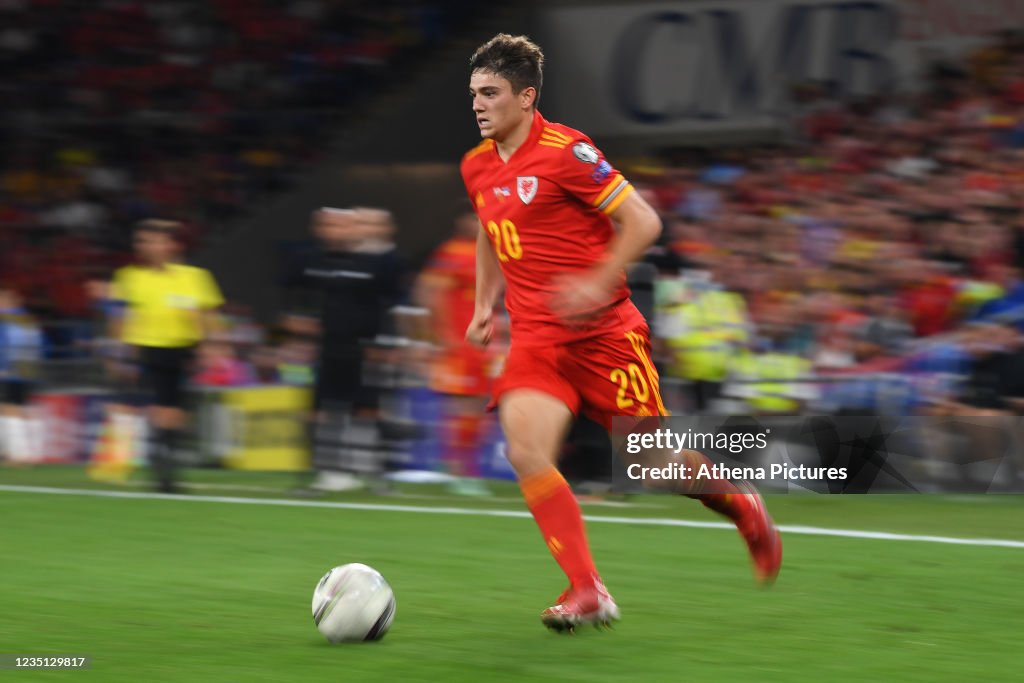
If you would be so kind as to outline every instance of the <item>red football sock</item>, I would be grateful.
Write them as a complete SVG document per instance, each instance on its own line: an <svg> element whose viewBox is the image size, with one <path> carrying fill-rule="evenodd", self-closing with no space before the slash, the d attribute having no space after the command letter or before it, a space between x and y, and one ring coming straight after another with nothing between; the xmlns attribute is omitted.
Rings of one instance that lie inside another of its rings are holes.
<svg viewBox="0 0 1024 683"><path fill-rule="evenodd" d="M521 479L520 486L527 505L531 512L552 555L574 586L585 585L594 581L597 574L587 541L581 509L568 484L554 466Z"/></svg>

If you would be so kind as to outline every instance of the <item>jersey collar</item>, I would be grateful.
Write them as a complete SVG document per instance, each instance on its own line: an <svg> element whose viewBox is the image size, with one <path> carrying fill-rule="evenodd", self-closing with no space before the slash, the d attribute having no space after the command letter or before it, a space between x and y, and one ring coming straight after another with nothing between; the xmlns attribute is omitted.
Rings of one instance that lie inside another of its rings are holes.
<svg viewBox="0 0 1024 683"><path fill-rule="evenodd" d="M537 143L547 123L543 116L540 114L539 110L535 110L529 134L520 147L511 155L507 161L503 161L506 165L510 164L517 160L521 155L526 154L528 149L534 147ZM493 153L500 161L501 159L496 143L493 148Z"/></svg>
<svg viewBox="0 0 1024 683"><path fill-rule="evenodd" d="M526 140L523 145L523 147L532 147L536 145L547 122L537 109L535 110L530 132Z"/></svg>

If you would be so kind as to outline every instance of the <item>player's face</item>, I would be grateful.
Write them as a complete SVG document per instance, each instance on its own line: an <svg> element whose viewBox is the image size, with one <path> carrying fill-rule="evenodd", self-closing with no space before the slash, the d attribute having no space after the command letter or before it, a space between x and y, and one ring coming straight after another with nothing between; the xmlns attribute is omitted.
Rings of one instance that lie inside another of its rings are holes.
<svg viewBox="0 0 1024 683"><path fill-rule="evenodd" d="M501 141L530 115L533 98L533 88L528 88L519 94L514 93L511 83L506 79L491 72L483 71L474 71L471 76L470 91L477 122L482 137Z"/></svg>
<svg viewBox="0 0 1024 683"><path fill-rule="evenodd" d="M174 255L175 243L172 237L162 232L143 230L136 233L134 237L134 244L135 250L140 259L149 264L162 264L170 262Z"/></svg>

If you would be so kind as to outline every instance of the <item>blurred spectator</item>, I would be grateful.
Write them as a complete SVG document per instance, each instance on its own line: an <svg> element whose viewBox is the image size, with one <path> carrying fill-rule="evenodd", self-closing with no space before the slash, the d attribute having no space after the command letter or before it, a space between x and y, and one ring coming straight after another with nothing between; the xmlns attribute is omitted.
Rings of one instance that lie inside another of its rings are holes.
<svg viewBox="0 0 1024 683"><path fill-rule="evenodd" d="M1018 329L1011 325L989 324L976 324L971 326L962 343L971 356L969 371L965 382L954 399L940 403L936 414L947 415L980 415L1021 414L1024 407L1024 337Z"/></svg>
<svg viewBox="0 0 1024 683"><path fill-rule="evenodd" d="M286 384L301 386L313 386L315 382L316 370L317 344L314 337L303 334L291 334L277 348L273 359L274 373L274 381Z"/></svg>
<svg viewBox="0 0 1024 683"><path fill-rule="evenodd" d="M120 265L131 238L128 226L150 215L179 217L187 248L213 238L226 222L254 208L268 194L287 188L292 175L315 158L338 125L357 91L362 96L388 82L394 67L436 46L453 29L471 18L476 10L467 0L404 0L333 2L322 0L176 0L172 2L50 0L0 3L0 67L4 71L0 140L6 152L0 163L0 233L9 259L0 255L0 271L46 317L83 315L85 268L98 267L104 275ZM60 250L62 259L50 259L62 237L77 239L76 249ZM41 275L51 268L58 278Z"/></svg>
<svg viewBox="0 0 1024 683"><path fill-rule="evenodd" d="M914 331L906 320L903 312L899 307L897 299L886 291L874 291L868 297L866 311L868 316L861 330L861 349L858 355L862 358L880 356L892 356L899 355L909 350L909 345Z"/></svg>
<svg viewBox="0 0 1024 683"><path fill-rule="evenodd" d="M29 402L31 391L42 355L42 337L36 321L29 315L17 293L0 285L0 456L15 464L37 462L44 457L43 445L44 441L41 424L33 417Z"/></svg>
<svg viewBox="0 0 1024 683"><path fill-rule="evenodd" d="M191 381L197 386L206 387L222 387L241 386L254 383L256 377L247 364L238 358L233 345L227 341L215 338L202 342L199 346L197 354L197 371L193 376Z"/></svg>
<svg viewBox="0 0 1024 683"><path fill-rule="evenodd" d="M644 159L632 175L666 220L664 238L649 258L662 274L657 284L659 348L667 379L682 381L695 406L706 408L725 382L746 374L762 385L774 356L818 373L866 375L896 368L917 387L919 376L964 374L968 322L1024 323L1024 77L1024 53L1019 38L1001 36L963 60L936 65L924 90L875 100L838 101L825 83L797 83L788 144L707 150L667 150L659 160ZM0 164L0 273L40 323L49 355L81 345L81 324L91 314L83 283L120 266L134 220L159 212L187 217L181 228L190 244L202 242L265 195L287 187L293 170L312 159L354 94L389 78L395 64L419 54L470 15L471 3L287 1L102 2L94 5L52 0L0 5L0 61L9 77L0 86L8 105L0 118L0 139L7 152ZM230 342L262 381L311 382L314 331L294 331L267 347L261 330L242 310L229 315ZM393 258L393 226L386 211L360 212L364 237L353 252L368 260ZM712 273L700 288L681 268ZM370 351L379 367L388 365L386 352ZM389 301L407 284L395 282Z"/></svg>

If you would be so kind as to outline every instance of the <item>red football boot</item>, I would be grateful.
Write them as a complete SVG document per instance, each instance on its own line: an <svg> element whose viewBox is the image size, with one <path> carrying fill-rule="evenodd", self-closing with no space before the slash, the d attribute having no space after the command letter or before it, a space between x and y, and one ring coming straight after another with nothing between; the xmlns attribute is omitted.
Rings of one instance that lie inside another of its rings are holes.
<svg viewBox="0 0 1024 683"><path fill-rule="evenodd" d="M782 543L780 533L768 513L763 500L759 493L750 485L744 482L737 485L744 494L747 506L737 526L747 545L752 559L756 579L761 584L767 586L773 584L780 570L782 558Z"/></svg>
<svg viewBox="0 0 1024 683"><path fill-rule="evenodd" d="M572 587L563 592L555 604L542 612L541 619L545 626L559 632L573 632L579 624L592 624L598 627L610 627L612 622L621 618L618 607L599 579L595 579L593 583L586 586Z"/></svg>

